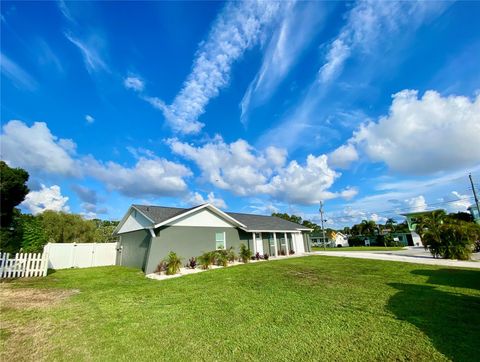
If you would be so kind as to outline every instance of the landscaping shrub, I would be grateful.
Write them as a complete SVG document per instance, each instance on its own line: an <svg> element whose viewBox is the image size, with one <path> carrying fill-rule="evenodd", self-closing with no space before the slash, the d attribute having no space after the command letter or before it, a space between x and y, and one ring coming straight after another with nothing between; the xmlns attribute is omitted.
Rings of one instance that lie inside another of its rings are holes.
<svg viewBox="0 0 480 362"><path fill-rule="evenodd" d="M240 260L244 263L248 263L248 262L252 256L252 252L245 244L241 244L240 247Z"/></svg>
<svg viewBox="0 0 480 362"><path fill-rule="evenodd" d="M191 257L193 258L190 258L188 263L187 266L188 267L191 269L195 269L197 264L197 261L195 257Z"/></svg>
<svg viewBox="0 0 480 362"><path fill-rule="evenodd" d="M286 255L286 251L283 249L280 250L280 255L285 256Z"/></svg>
<svg viewBox="0 0 480 362"><path fill-rule="evenodd" d="M261 256L259 252L258 251L255 255L255 260L260 260L261 258Z"/></svg>
<svg viewBox="0 0 480 362"><path fill-rule="evenodd" d="M289 255L291 255L295 254L295 252L292 248L291 250L290 248Z"/></svg>
<svg viewBox="0 0 480 362"><path fill-rule="evenodd" d="M228 262L227 253L223 252L220 252L224 250L218 250L216 253L215 257L215 261L217 265L221 266L226 267L228 266Z"/></svg>
<svg viewBox="0 0 480 362"><path fill-rule="evenodd" d="M167 265L166 270L166 274L169 275L173 275L179 273L181 265L181 258L179 258L175 252L170 252L165 261Z"/></svg>
<svg viewBox="0 0 480 362"><path fill-rule="evenodd" d="M267 253L266 253L263 255L263 259L266 260L270 259L269 258L269 254Z"/></svg>
<svg viewBox="0 0 480 362"><path fill-rule="evenodd" d="M166 271L167 269L167 263L165 261L161 261L157 266L154 272L154 273L158 273L158 274Z"/></svg>
<svg viewBox="0 0 480 362"><path fill-rule="evenodd" d="M212 264L214 264L215 260L215 252L204 252L198 259L198 260L203 269L209 269Z"/></svg>
<svg viewBox="0 0 480 362"><path fill-rule="evenodd" d="M235 261L236 257L236 255L233 247L230 247L227 251L227 258L230 263L233 263Z"/></svg>

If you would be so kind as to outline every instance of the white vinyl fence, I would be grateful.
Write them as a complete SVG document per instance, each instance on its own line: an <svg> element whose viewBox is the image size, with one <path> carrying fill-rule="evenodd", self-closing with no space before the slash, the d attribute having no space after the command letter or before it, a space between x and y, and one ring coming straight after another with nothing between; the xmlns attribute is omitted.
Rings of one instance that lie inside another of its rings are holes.
<svg viewBox="0 0 480 362"><path fill-rule="evenodd" d="M101 266L115 265L116 261L117 243L48 243L44 248L44 253L47 253L48 257L48 268L56 269L77 268L83 268Z"/></svg>
<svg viewBox="0 0 480 362"><path fill-rule="evenodd" d="M47 257L45 253L18 253L11 255L8 253L0 253L0 278L9 278L28 277L47 276Z"/></svg>

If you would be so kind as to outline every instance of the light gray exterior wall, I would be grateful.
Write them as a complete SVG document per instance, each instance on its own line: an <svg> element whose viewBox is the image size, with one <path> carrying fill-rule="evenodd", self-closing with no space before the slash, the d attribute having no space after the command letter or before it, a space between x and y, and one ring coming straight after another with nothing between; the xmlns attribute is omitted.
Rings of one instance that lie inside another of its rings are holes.
<svg viewBox="0 0 480 362"><path fill-rule="evenodd" d="M304 246L305 252L311 252L311 247L310 232L302 232L303 239L304 243Z"/></svg>
<svg viewBox="0 0 480 362"><path fill-rule="evenodd" d="M178 256L182 258L182 263L186 264L189 258L200 256L202 253L214 250L216 246L215 237L215 233L220 232L225 232L226 238L226 248L234 247L237 255L241 244L243 243L251 248L251 233L246 233L241 230L235 228L221 227L174 226L169 226L156 230L156 236L152 241L145 270L147 274L153 272L161 260L165 259L170 251L176 252Z"/></svg>
<svg viewBox="0 0 480 362"><path fill-rule="evenodd" d="M119 246L120 244L121 250L117 256L117 264L120 265L145 270L145 266L151 238L150 234L148 230L139 230L120 235Z"/></svg>

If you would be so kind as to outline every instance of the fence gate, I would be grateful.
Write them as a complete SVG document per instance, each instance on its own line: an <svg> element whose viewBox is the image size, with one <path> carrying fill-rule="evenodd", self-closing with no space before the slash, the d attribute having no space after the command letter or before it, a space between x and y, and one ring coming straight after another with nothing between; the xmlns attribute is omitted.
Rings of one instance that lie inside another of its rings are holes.
<svg viewBox="0 0 480 362"><path fill-rule="evenodd" d="M0 253L0 278L36 277L41 276L46 276L47 272L48 262L46 252L42 253L17 253L13 255L6 253Z"/></svg>
<svg viewBox="0 0 480 362"><path fill-rule="evenodd" d="M79 268L114 265L116 264L116 252L117 243L48 243L44 248L44 252L48 253L48 268L56 269Z"/></svg>

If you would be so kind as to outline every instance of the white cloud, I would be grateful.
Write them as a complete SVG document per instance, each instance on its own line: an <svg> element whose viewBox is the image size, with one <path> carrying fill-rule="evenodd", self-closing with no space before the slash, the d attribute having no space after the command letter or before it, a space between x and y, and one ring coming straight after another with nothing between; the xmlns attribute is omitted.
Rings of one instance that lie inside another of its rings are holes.
<svg viewBox="0 0 480 362"><path fill-rule="evenodd" d="M445 204L445 208L450 212L457 212L461 211L463 212L467 212L467 208L474 203L472 196L464 194L460 194L460 193L456 191L452 191L450 194L443 197L442 200Z"/></svg>
<svg viewBox="0 0 480 362"><path fill-rule="evenodd" d="M87 114L85 117L85 120L88 122L86 123L92 124L95 120L96 119L92 116Z"/></svg>
<svg viewBox="0 0 480 362"><path fill-rule="evenodd" d="M269 162L270 163L276 167L280 167L284 165L286 161L287 157L287 151L284 149L272 146L270 146L265 149L265 154L266 158Z"/></svg>
<svg viewBox="0 0 480 362"><path fill-rule="evenodd" d="M3 126L1 137L1 157L10 165L24 168L31 172L31 171L64 175L74 175L79 174L75 166L75 162L72 156L75 152L76 146L72 140L66 139L60 139L52 134L44 122L36 122L30 127L18 120L12 120Z"/></svg>
<svg viewBox="0 0 480 362"><path fill-rule="evenodd" d="M191 171L183 165L157 157L150 151L142 149L136 149L136 164L130 168L114 162L102 162L95 159L91 156L83 157L76 154L76 144L71 140L58 138L52 134L45 123L41 122L34 123L31 127L20 121L11 121L3 126L1 137L1 158L11 166L24 168L30 173L36 173L44 175L57 175L81 177L91 177L105 183L108 189L117 191L128 196L177 196L187 191L187 186L184 178L191 176ZM76 186L75 192L87 202L92 203L92 195L88 196L88 191Z"/></svg>
<svg viewBox="0 0 480 362"><path fill-rule="evenodd" d="M188 168L180 164L172 162L162 158L155 158L151 159L140 157L133 167L126 167L111 161L105 163L98 161L91 157L87 157L82 160L82 167L85 173L92 177L105 183L108 189L117 191L127 196L135 197L156 196L177 196L183 194L187 189L187 185L184 179L192 174Z"/></svg>
<svg viewBox="0 0 480 362"><path fill-rule="evenodd" d="M427 210L427 206L426 201L423 195L422 195L408 199L405 200L404 203L408 210L408 212L418 212Z"/></svg>
<svg viewBox="0 0 480 362"><path fill-rule="evenodd" d="M14 86L18 88L23 88L32 91L34 90L39 86L36 80L22 68L10 59L4 54L0 52L0 63L1 73L11 80Z"/></svg>
<svg viewBox="0 0 480 362"><path fill-rule="evenodd" d="M267 100L285 77L301 56L314 36L322 28L319 25L323 18L322 14L323 10L322 4L318 2L289 2L284 7L282 13L283 17L281 22L275 31L269 43L264 56L261 68L249 86L241 102L241 115L242 123L246 123L249 110Z"/></svg>
<svg viewBox="0 0 480 362"><path fill-rule="evenodd" d="M188 203L192 205L193 206L208 203L213 205L221 209L225 209L228 207L227 206L224 200L220 198L215 197L215 194L212 192L208 193L206 200L200 193L196 192L193 193L189 195L191 196L188 199Z"/></svg>
<svg viewBox="0 0 480 362"><path fill-rule="evenodd" d="M228 84L230 74L233 63L241 57L246 50L257 44L264 30L275 18L283 4L279 2L261 1L248 1L246 2L234 2L228 3L215 22L206 41L202 42L196 54L191 72L185 81L181 90L177 95L171 105L167 105L159 99L154 97L145 97L153 106L163 111L166 120L175 131L182 133L198 133L205 124L198 121L199 116L203 114L206 106L211 99L217 96L220 90Z"/></svg>
<svg viewBox="0 0 480 362"><path fill-rule="evenodd" d="M371 220L377 223L384 223L387 219L387 218L374 212L369 212L349 206L342 210L333 212L328 212L324 214L327 220L326 224L332 227L340 228L346 225L352 225L360 223L364 220ZM318 215L314 215L313 219Z"/></svg>
<svg viewBox="0 0 480 362"><path fill-rule="evenodd" d="M380 118L377 122L370 122L361 126L350 142L354 142L360 148L374 161L383 161L393 170L411 174L426 174L476 166L480 163L480 149L478 145L480 138L480 94L474 100L461 96L453 96L443 97L435 91L427 91L422 98L418 99L418 92L414 90L403 90L393 96L393 101L388 115Z"/></svg>
<svg viewBox="0 0 480 362"><path fill-rule="evenodd" d="M348 13L346 23L338 35L330 44L325 58L325 62L319 70L318 78L321 83L328 83L341 73L346 61L355 50L367 55L384 39L386 34L398 33L406 25L410 31L414 30L431 17L440 13L450 4L438 2L423 2L411 1L405 2L383 1L359 1Z"/></svg>
<svg viewBox="0 0 480 362"><path fill-rule="evenodd" d="M209 182L213 185L222 189L227 189L238 195L246 195L254 190L257 186L265 183L272 172L272 169L277 166L280 159L272 160L272 154L280 155L283 151L272 148L269 151L270 156L266 156L264 152L258 152L250 145L245 141L240 139L230 144L225 143L221 137L216 137L213 141L202 146L198 147L183 143L175 139L168 141L173 152L195 162L200 169L202 179Z"/></svg>
<svg viewBox="0 0 480 362"><path fill-rule="evenodd" d="M341 168L346 168L354 161L358 160L358 154L356 150L354 145L350 143L339 147L331 153L329 155L329 162L332 167Z"/></svg>
<svg viewBox="0 0 480 362"><path fill-rule="evenodd" d="M219 188L228 190L240 196L268 195L277 200L302 204L313 204L319 201L339 197L352 198L357 190L348 189L338 193L328 191L339 174L329 168L326 155L315 156L311 155L307 157L305 165L301 165L296 161L292 161L285 167L286 154L284 150L271 147L263 151L256 150L245 141L241 139L229 144L225 143L221 137L217 137L214 141L197 147L179 141L175 139L168 141L173 152L195 162L201 172L201 178Z"/></svg>
<svg viewBox="0 0 480 362"><path fill-rule="evenodd" d="M350 48L341 39L337 39L332 42L331 47L326 57L326 62L321 68L319 72L319 80L324 83L328 82L330 80L340 73L344 63L349 56L351 52Z"/></svg>
<svg viewBox="0 0 480 362"><path fill-rule="evenodd" d="M102 58L99 53L99 49L101 46L102 40L97 36L92 36L88 42L79 39L69 33L65 33L65 37L80 50L87 70L90 73L101 71L109 71L108 67Z"/></svg>
<svg viewBox="0 0 480 362"><path fill-rule="evenodd" d="M125 88L134 90L134 91L138 92L142 92L144 89L144 81L138 77L134 76L129 76L124 79L124 84Z"/></svg>
<svg viewBox="0 0 480 362"><path fill-rule="evenodd" d="M42 183L40 191L32 191L27 194L25 199L20 206L28 209L31 213L35 215L42 212L46 210L60 211L69 212L69 207L67 204L69 198L65 196L62 196L60 187L58 185L54 185L50 187L46 187Z"/></svg>
<svg viewBox="0 0 480 362"><path fill-rule="evenodd" d="M284 168L279 170L277 174L272 177L269 183L259 186L259 190L264 193L272 196L278 200L291 202L301 204L316 204L321 200L325 200L337 197L334 193L327 191L333 184L336 178L341 175L329 168L326 155L321 155L317 157L308 154L305 165L300 165L296 160L292 161Z"/></svg>

